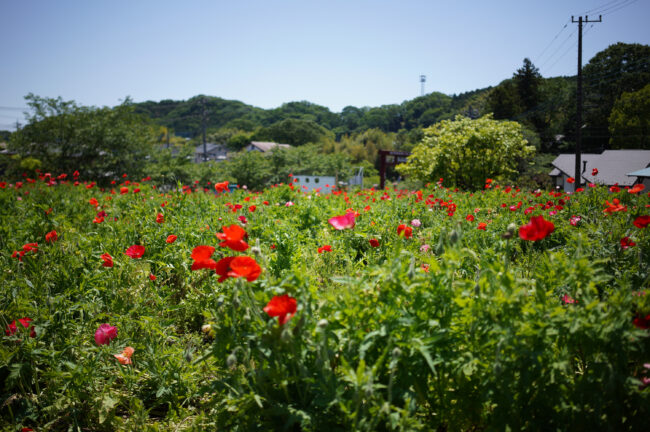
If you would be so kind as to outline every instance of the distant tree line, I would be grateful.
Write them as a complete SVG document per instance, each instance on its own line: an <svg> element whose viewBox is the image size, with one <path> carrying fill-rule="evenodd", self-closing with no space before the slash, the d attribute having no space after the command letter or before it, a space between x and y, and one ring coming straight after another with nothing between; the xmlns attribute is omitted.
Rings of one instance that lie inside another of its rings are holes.
<svg viewBox="0 0 650 432"><path fill-rule="evenodd" d="M153 177L165 182L222 177L231 181L257 187L280 181L289 173L334 173L344 177L354 167L362 166L373 180L379 166L378 151L382 149L410 150L420 143L436 143L424 133L433 125L462 116L476 119L492 112L492 119L515 121L521 125L521 136L537 150L533 162L523 165L531 178L545 173L552 154L573 150L576 126L576 77L543 78L530 59L525 59L513 75L496 86L456 95L447 95L435 92L402 103L375 107L346 107L339 113L333 113L328 108L304 101L286 103L277 108L265 110L236 101L200 95L187 100L134 103L128 99L114 108L83 107L74 102L28 95L26 99L31 112L26 126L14 133L1 135L9 144L10 155L0 156L0 170L6 175L19 175L26 171L70 172L79 168L99 182L108 182L122 172ZM599 151L609 148L650 148L648 136L650 109L650 45L616 43L594 56L584 67L584 101L583 148L587 151ZM201 143L204 126L208 141L226 145L233 155L227 163L193 164L194 147ZM293 150L266 155L237 153L252 141L271 141L293 145Z"/></svg>

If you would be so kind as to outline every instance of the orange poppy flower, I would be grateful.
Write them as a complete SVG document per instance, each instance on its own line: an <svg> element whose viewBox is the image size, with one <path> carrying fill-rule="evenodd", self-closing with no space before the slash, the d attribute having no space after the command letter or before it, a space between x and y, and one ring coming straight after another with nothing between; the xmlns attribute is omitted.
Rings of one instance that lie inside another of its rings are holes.
<svg viewBox="0 0 650 432"><path fill-rule="evenodd" d="M217 192L224 192L228 190L228 186L229 182L228 181L224 181L226 182L215 183L214 187Z"/></svg>
<svg viewBox="0 0 650 432"><path fill-rule="evenodd" d="M114 354L114 357L118 360L120 364L125 365L131 364L132 363L131 358L134 352L134 348L127 346L127 348L126 346L121 354Z"/></svg>
<svg viewBox="0 0 650 432"><path fill-rule="evenodd" d="M638 183L640 184L636 184L635 186L628 190L628 193L635 194L640 192L644 190L646 185Z"/></svg>

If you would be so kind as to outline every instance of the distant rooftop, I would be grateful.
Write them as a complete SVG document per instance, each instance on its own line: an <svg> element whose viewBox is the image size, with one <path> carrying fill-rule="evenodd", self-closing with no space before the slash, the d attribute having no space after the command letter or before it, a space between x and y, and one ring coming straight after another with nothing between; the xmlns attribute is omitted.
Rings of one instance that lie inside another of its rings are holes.
<svg viewBox="0 0 650 432"><path fill-rule="evenodd" d="M618 184L622 186L632 186L636 181L635 176L628 176L629 173L646 168L650 166L650 150L607 150L600 154L581 154L582 168L582 178L587 182L598 183L608 185ZM555 169L548 174L552 176L557 176L561 174L569 176L574 176L575 172L575 154L560 154L552 163ZM595 167L598 171L597 176L592 176L592 171Z"/></svg>
<svg viewBox="0 0 650 432"><path fill-rule="evenodd" d="M267 152L277 147L282 148L291 148L291 146L287 144L281 144L273 142L260 142L254 141L250 143L250 150L254 149L254 148L258 150L263 152Z"/></svg>

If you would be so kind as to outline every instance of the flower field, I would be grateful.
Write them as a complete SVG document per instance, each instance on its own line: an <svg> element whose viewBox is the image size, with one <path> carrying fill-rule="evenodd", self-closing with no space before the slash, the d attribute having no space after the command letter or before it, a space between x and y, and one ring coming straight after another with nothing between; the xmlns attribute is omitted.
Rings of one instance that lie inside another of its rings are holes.
<svg viewBox="0 0 650 432"><path fill-rule="evenodd" d="M179 186L177 191L162 192L145 180L124 179L105 189L77 177L43 175L15 183L0 182L0 261L2 272L0 304L0 430L288 430L292 431L383 430L646 430L650 408L650 195L647 190L588 185L574 194L552 191L527 191L488 180L483 191L469 192L445 188L444 180L417 191L388 189L306 194L288 182L256 193L241 189L229 193L226 183Z"/></svg>

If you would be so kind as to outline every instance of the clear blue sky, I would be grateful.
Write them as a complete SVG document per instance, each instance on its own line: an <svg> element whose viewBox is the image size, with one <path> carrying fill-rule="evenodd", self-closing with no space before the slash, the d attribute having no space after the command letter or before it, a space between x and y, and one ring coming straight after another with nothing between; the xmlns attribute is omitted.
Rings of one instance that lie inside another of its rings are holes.
<svg viewBox="0 0 650 432"><path fill-rule="evenodd" d="M273 108L290 101L303 100L326 106L337 113L346 105L369 106L398 103L420 95L419 75L426 75L425 91L454 94L494 85L511 76L528 56L545 77L576 74L577 24L570 24L571 16L603 14L603 23L586 26L584 38L584 64L597 52L616 42L650 44L650 0L454 0L368 0L148 1L0 0L0 59L0 129L13 129L12 123L21 118L26 93L72 100L84 105L115 106L128 95L136 102L148 100L185 99L201 93L239 101L263 108Z"/></svg>

